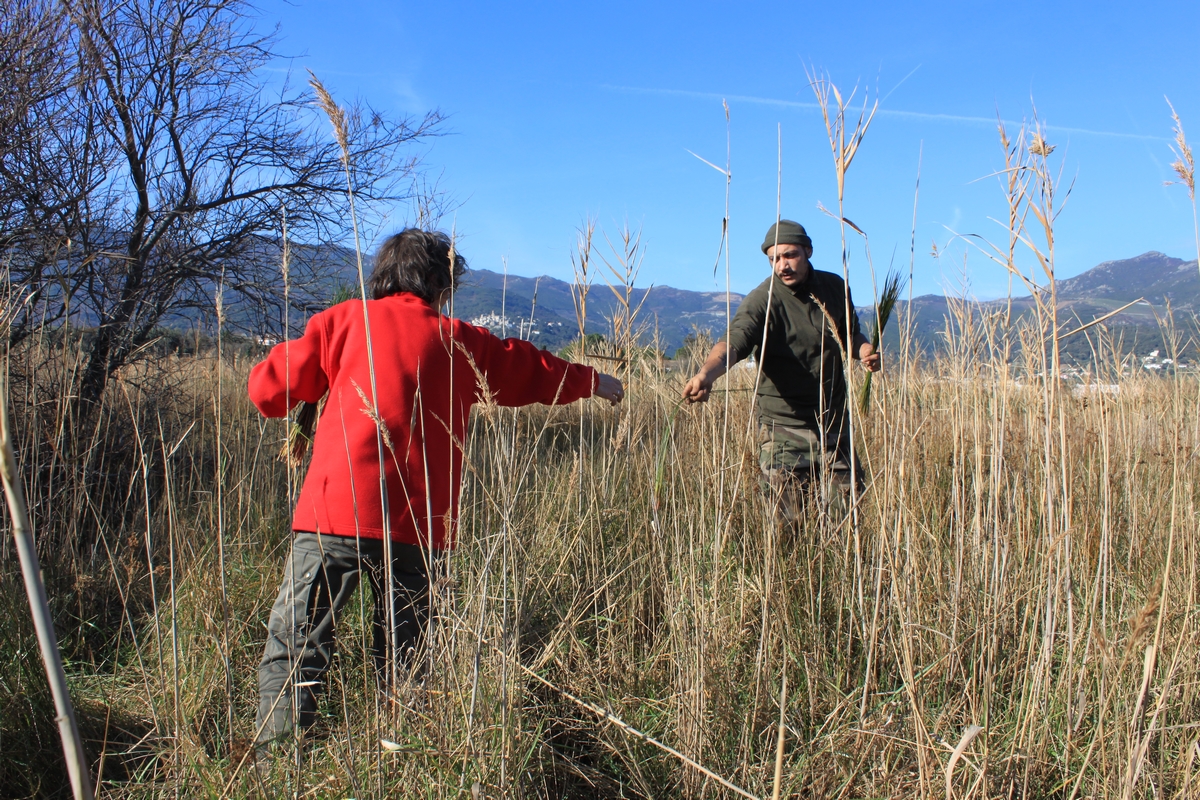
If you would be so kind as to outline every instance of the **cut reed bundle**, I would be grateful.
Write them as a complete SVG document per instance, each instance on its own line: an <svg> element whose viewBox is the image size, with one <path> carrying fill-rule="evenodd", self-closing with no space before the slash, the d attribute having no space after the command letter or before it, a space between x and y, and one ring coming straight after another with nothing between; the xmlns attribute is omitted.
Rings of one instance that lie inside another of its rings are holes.
<svg viewBox="0 0 1200 800"><path fill-rule="evenodd" d="M880 352L883 334L895 308L897 302L907 282L898 271L891 271L885 279L882 291L876 305L876 311L870 341L876 352ZM865 378L861 387L858 401L861 413L865 414L869 412L871 390L873 373L868 373Z"/></svg>

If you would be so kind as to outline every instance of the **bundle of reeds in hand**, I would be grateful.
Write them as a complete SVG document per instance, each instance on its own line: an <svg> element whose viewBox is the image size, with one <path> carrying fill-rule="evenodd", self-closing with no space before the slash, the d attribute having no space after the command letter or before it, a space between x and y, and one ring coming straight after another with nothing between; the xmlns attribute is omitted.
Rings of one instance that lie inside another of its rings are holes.
<svg viewBox="0 0 1200 800"><path fill-rule="evenodd" d="M880 349L883 331L889 321L900 294L904 287L905 281L899 272L891 271L886 278L876 308L876 315L871 338L871 342L877 353ZM873 373L868 372L860 390L859 407L861 413L866 414L869 409L871 388Z"/></svg>
<svg viewBox="0 0 1200 800"><path fill-rule="evenodd" d="M299 468L302 464L305 456L312 442L315 425L323 400L316 403L305 402L301 403L294 419L289 426L288 436L279 455L279 459L293 468Z"/></svg>

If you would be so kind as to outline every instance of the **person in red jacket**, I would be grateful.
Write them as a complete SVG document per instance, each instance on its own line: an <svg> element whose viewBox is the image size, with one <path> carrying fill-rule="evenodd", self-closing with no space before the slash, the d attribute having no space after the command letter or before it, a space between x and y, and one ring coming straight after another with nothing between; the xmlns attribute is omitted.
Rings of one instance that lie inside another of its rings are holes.
<svg viewBox="0 0 1200 800"><path fill-rule="evenodd" d="M617 404L625 395L620 380L587 366L569 363L522 340L501 338L438 311L467 268L446 234L410 228L388 238L379 249L367 287L370 301L347 300L313 316L301 338L280 344L250 372L249 395L264 417L284 417L296 403L326 400L315 429L312 458L293 515L294 542L280 590L269 617L267 642L259 669L260 700L256 740L266 742L313 722L321 680L333 658L335 621L365 572L374 593L373 650L380 682L388 687L401 671L414 671L429 617L429 571L443 552L453 548L465 436L471 406L483 399L504 406L569 403L593 395Z"/></svg>

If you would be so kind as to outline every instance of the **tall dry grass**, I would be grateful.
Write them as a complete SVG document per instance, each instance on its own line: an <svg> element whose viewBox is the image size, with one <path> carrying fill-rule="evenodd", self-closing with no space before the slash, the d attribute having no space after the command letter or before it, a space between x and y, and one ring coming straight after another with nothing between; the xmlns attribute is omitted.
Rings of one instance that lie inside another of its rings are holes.
<svg viewBox="0 0 1200 800"><path fill-rule="evenodd" d="M732 446L721 456L725 403L677 410L677 374L639 364L624 408L485 409L473 420L459 549L440 585L429 680L388 710L376 702L361 605L351 602L321 718L298 759L280 759L262 777L245 756L252 730L263 625L287 545L287 467L275 459L285 426L257 419L243 391L248 358L194 358L124 377L105 406L105 446L134 460L124 516L85 516L93 500L70 486L39 512L73 690L102 796L357 796L515 796L723 796L724 790L695 764L755 796L771 795L780 752L780 796L995 797L1190 797L1200 785L1196 568L1200 384L1192 377L1102 377L1120 386L1118 394L1060 392L1051 422L1037 378L1001 355L1013 336L999 320L962 318L948 353L876 382L872 413L860 418L861 456L872 477L861 503L857 544L851 528L815 516L797 529L776 529L757 491L756 443L742 437L753 371L734 370L727 388ZM18 598L12 554L4 552L4 785L45 797L59 767L39 667ZM51 431L46 398L30 389L15 398L19 431ZM27 471L32 496L42 497L53 470ZM1048 468L1059 493L1053 520L1047 519ZM73 534L52 529L80 512ZM27 465L36 452L31 432L21 453ZM1045 462L1048 435L1063 458ZM221 458L215 456L219 388ZM152 389L170 377L169 397Z"/></svg>

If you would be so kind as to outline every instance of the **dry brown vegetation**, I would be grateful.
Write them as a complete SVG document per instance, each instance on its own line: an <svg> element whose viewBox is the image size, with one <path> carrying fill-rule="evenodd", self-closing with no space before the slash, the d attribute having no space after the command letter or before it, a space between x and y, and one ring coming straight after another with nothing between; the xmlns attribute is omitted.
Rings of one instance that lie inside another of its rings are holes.
<svg viewBox="0 0 1200 800"><path fill-rule="evenodd" d="M463 505L462 544L443 583L430 680L392 709L376 706L361 611L343 621L340 660L325 700L325 716L298 760L279 759L266 777L268 797L288 785L302 796L457 796L475 786L487 796L721 796L725 790L687 763L584 708L589 702L758 797L772 794L779 720L785 724L781 795L867 797L1066 797L1191 797L1200 786L1196 568L1200 385L1192 377L1123 379L1117 394L1059 392L1047 420L1046 386L999 359L981 358L990 328L975 321L954 353L932 363L894 361L861 425L861 452L872 476L855 527L815 515L799 530L778 530L758 494L754 442L745 436L752 372L736 370L725 394L704 407L677 410L675 373L632 375L627 406L485 411L475 419ZM256 418L243 389L248 362L197 358L162 364L159 374L127 374L109 398L87 474L67 472L54 459L57 360L26 350L10 366L32 497L77 705L104 796L254 796L264 790L247 756L263 622L287 547L289 472L275 457L285 428ZM46 794L60 762L13 559L5 552L4 783L22 793ZM225 550L224 582L218 570L218 535ZM223 416L219 437L213 416L218 395ZM973 725L983 729L951 756Z"/></svg>

